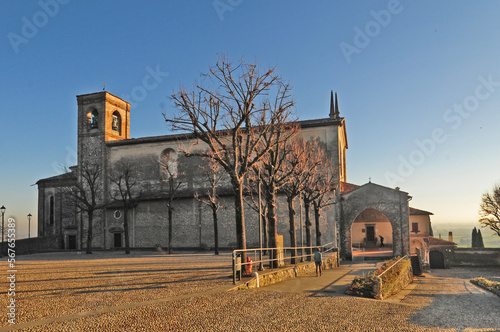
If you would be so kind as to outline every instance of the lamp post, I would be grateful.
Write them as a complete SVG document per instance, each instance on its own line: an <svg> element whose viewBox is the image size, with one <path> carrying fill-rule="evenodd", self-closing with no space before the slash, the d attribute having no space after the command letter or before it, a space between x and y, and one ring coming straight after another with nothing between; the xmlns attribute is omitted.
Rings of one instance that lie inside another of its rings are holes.
<svg viewBox="0 0 500 332"><path fill-rule="evenodd" d="M3 204L0 209L2 217L2 240L1 255L0 257L3 257L4 249L4 216L6 208Z"/></svg>
<svg viewBox="0 0 500 332"><path fill-rule="evenodd" d="M28 215L27 214L29 224L28 231L28 238L30 238L30 227L31 229L30 225L30 221L32 216L30 212Z"/></svg>
<svg viewBox="0 0 500 332"><path fill-rule="evenodd" d="M258 200L259 208L258 206L259 222L259 248L260 246L259 255L259 271L263 271L262 256L262 245L263 247L262 240L262 221L261 200L261 184L260 173L260 169L259 167L258 174Z"/></svg>

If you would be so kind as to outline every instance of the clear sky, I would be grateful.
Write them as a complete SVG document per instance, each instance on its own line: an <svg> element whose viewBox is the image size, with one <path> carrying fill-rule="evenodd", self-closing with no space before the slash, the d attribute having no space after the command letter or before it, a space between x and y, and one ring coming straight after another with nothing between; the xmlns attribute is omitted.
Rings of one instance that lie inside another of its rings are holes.
<svg viewBox="0 0 500 332"><path fill-rule="evenodd" d="M499 125L500 121L500 1L266 1L232 0L196 1L94 1L58 0L24 1L5 0L0 3L0 204L7 207L6 218L14 216L18 222L18 238L27 236L27 213L33 214L31 234L36 234L37 204L36 180L59 174L63 166L76 164L76 95L101 91L106 81L106 90L132 103L131 138L168 134L161 111L173 112L169 96L182 85L189 87L216 61L220 52L237 61L242 56L249 62L257 61L262 67L277 66L279 73L291 83L298 113L302 120L328 116L330 90L337 91L341 115L346 118L349 148L347 152L347 178L350 183L364 184L371 178L372 182L391 187L398 186L412 196L411 206L433 212L433 225L469 222L472 228L477 219L481 195L500 180ZM156 79L145 85L144 80L149 75Z"/></svg>

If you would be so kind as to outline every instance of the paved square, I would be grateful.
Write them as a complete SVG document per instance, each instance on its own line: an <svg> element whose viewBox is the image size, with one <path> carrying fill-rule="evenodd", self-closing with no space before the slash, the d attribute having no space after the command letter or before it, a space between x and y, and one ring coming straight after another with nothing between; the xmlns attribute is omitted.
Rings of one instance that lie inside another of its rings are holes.
<svg viewBox="0 0 500 332"><path fill-rule="evenodd" d="M467 328L482 331L494 331L500 324L500 298L483 291L467 282L471 274L500 275L500 269L485 269L478 271L459 269L435 271L423 278L419 278L416 287L401 301L379 301L352 297L330 292L315 292L266 288L252 291L226 292L232 286L230 252L217 256L210 253L179 253L171 255L160 252L133 252L130 256L119 252L97 252L92 255L73 252L53 253L18 256L16 277L16 325L8 324L6 312L1 317L1 331L19 329L23 331L306 331L461 331ZM1 273L2 307L6 308L8 299L7 292L9 286L6 268ZM474 307L478 307L483 313L479 316L473 312ZM320 278L329 278L327 272Z"/></svg>

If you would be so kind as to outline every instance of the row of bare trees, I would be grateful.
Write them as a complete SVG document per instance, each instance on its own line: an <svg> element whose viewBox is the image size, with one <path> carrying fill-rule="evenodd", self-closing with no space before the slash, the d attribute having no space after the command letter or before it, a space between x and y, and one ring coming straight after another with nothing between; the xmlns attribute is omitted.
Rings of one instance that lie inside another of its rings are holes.
<svg viewBox="0 0 500 332"><path fill-rule="evenodd" d="M258 211L266 211L268 247L276 247L277 228L276 195L280 190L288 196L292 246L296 246L293 203L296 196L303 195L306 212L306 244L311 245L311 223L309 213L312 204L315 211L317 227L317 243L321 243L321 234L319 228L320 210L332 203L335 174L328 157L318 141L303 141L295 139L300 129L295 123L297 119L293 112L294 103L290 93L291 87L276 72L274 67L261 72L256 64L245 64L243 60L235 65L221 55L216 65L210 68L208 73L203 76L203 82L194 86L192 90L182 89L172 96L177 112L172 118L164 114L165 119L172 129L188 133L205 144L209 150L195 150L185 147L182 152L187 156L197 156L210 159L221 167L229 177L234 195L237 247L241 249L246 249L244 202L245 195L248 191L255 192L255 188L249 188L249 184L262 183L265 203L264 209L257 205ZM315 152L315 157L307 155Z"/></svg>

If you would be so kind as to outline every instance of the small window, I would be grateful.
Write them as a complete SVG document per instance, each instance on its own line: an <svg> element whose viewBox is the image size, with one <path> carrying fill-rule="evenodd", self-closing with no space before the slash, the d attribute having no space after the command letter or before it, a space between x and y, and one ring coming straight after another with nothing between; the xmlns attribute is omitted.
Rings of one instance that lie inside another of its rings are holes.
<svg viewBox="0 0 500 332"><path fill-rule="evenodd" d="M117 131L120 136L121 134L121 117L118 111L114 111L112 115L112 130Z"/></svg>
<svg viewBox="0 0 500 332"><path fill-rule="evenodd" d="M98 114L97 110L94 109L87 113L87 116L89 125L89 129L94 129L98 128Z"/></svg>
<svg viewBox="0 0 500 332"><path fill-rule="evenodd" d="M419 224L415 222L413 223L412 224L412 232L417 233L419 232L418 225Z"/></svg>
<svg viewBox="0 0 500 332"><path fill-rule="evenodd" d="M117 210L115 210L114 213L114 218L118 220L119 219L120 219L122 215L121 211Z"/></svg>
<svg viewBox="0 0 500 332"><path fill-rule="evenodd" d="M177 154L172 148L168 148L163 150L161 154L159 159L161 179L164 180L168 180L171 178L176 178L178 173L177 164Z"/></svg>
<svg viewBox="0 0 500 332"><path fill-rule="evenodd" d="M54 196L51 196L49 200L49 224L52 225L54 224L55 218L55 209Z"/></svg>

